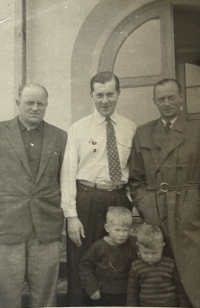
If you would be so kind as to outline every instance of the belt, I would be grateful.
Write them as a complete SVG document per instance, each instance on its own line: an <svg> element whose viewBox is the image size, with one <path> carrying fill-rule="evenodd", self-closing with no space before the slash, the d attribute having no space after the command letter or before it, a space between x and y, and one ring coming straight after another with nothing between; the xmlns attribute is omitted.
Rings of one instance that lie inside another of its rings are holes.
<svg viewBox="0 0 200 308"><path fill-rule="evenodd" d="M109 191L118 190L123 188L125 186L122 184L118 185L114 185L113 183L113 185L101 184L94 183L87 181L83 180L79 180L78 183L83 185L86 186L96 189L99 189Z"/></svg>
<svg viewBox="0 0 200 308"><path fill-rule="evenodd" d="M152 188L148 188L148 190L159 191L166 193L166 192L170 191L190 189L200 189L200 183L198 184L187 184L183 185L185 184L178 186L179 185L175 186L171 186L167 183L165 182L161 182L163 183L160 183L159 187Z"/></svg>

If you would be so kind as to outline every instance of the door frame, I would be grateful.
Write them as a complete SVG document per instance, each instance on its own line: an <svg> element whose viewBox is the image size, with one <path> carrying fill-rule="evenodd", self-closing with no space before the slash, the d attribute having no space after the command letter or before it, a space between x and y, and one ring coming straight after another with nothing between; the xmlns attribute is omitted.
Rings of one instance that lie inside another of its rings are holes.
<svg viewBox="0 0 200 308"><path fill-rule="evenodd" d="M80 30L75 43L71 63L71 79L72 89L71 93L72 115L72 123L94 111L89 96L89 83L92 76L101 70L108 70L112 68L120 46L116 43L116 48L114 53L111 52L114 47L111 42L115 43L119 40L121 40L120 27L131 25L131 16L138 16L142 20L142 15L145 14L151 16L151 10L158 10L165 6L171 7L175 5L200 6L199 0L144 0L145 4L141 3L141 0L134 0L134 2L130 0L101 0L98 4L88 16L84 22ZM166 57L163 61L163 66L165 68L160 79L163 77L175 77L173 30L172 15L171 16L171 22L167 22L167 29L162 29L163 34L165 30L168 44L167 50L170 52L165 53ZM122 87L133 86L129 80L121 80ZM152 77L144 82L146 84L155 84L157 78ZM140 80L131 80L131 82L134 81L136 86L142 81ZM108 12L108 3L114 8ZM128 32L132 32L130 28ZM120 41L121 45L124 41ZM83 105L79 103L83 101ZM110 56L107 58L106 54Z"/></svg>

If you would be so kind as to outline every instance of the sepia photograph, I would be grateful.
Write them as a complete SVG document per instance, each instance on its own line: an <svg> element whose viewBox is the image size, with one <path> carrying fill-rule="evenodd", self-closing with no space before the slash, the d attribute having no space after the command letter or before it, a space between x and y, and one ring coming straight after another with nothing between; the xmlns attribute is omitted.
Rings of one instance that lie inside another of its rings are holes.
<svg viewBox="0 0 200 308"><path fill-rule="evenodd" d="M3 0L0 6L0 69L0 233L0 308L99 307L181 307L200 308L200 0Z"/></svg>

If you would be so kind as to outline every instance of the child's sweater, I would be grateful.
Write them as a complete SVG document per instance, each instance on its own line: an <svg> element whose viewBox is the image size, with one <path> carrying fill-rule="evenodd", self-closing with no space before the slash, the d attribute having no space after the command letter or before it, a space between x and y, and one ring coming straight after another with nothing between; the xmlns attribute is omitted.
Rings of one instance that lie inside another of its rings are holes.
<svg viewBox="0 0 200 308"><path fill-rule="evenodd" d="M84 255L80 263L80 274L83 288L85 289L87 294L90 295L94 293L98 288L102 293L119 294L126 293L127 291L128 278L131 264L137 257L136 250L134 244L130 244L130 240L123 244L115 246L111 245L103 239L102 239L95 242Z"/></svg>
<svg viewBox="0 0 200 308"><path fill-rule="evenodd" d="M175 262L171 258L163 257L159 262L152 265L149 264L140 259L132 263L132 265L129 278L127 294L127 306L139 306L140 301L147 303L150 306L163 306L164 303L171 301L179 297L180 302L185 299L185 293L181 284L180 279L178 273L176 269Z"/></svg>

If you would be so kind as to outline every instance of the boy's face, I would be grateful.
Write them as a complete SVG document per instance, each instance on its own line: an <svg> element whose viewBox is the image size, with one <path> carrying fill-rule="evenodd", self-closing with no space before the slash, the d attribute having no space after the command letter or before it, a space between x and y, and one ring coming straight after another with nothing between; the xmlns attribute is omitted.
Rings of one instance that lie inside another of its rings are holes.
<svg viewBox="0 0 200 308"><path fill-rule="evenodd" d="M162 257L162 255L163 249L165 244L163 242L163 245L162 245L155 250L151 250L146 248L143 246L139 244L137 244L139 251L140 256L143 261L151 265L152 265L160 261Z"/></svg>
<svg viewBox="0 0 200 308"><path fill-rule="evenodd" d="M110 241L115 245L119 245L125 243L129 237L130 233L130 226L128 226L120 225L120 223L113 223L109 224L105 224L105 229L109 234Z"/></svg>

